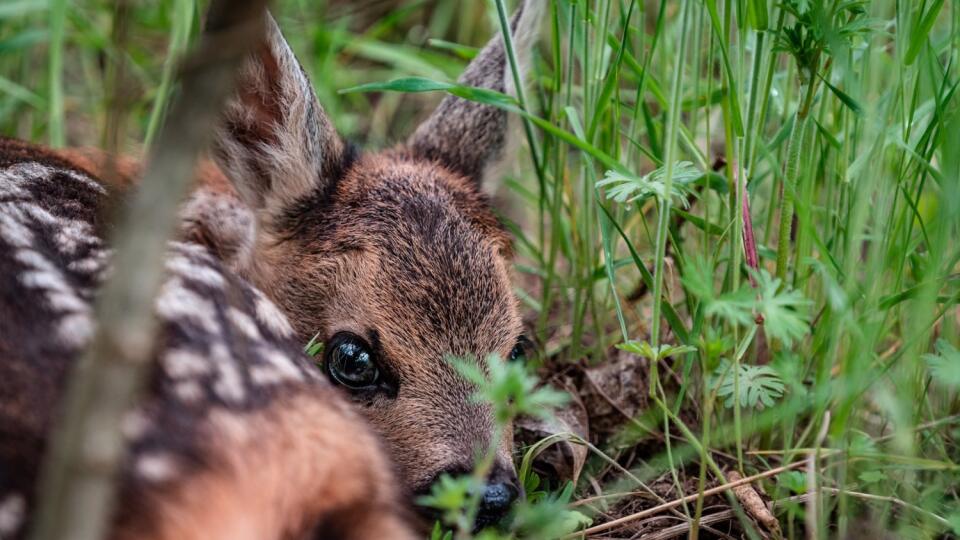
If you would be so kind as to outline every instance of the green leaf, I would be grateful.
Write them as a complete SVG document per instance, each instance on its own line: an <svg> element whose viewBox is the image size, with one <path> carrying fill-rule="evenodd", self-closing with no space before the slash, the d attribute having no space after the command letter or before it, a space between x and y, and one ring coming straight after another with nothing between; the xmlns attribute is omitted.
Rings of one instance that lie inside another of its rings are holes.
<svg viewBox="0 0 960 540"><path fill-rule="evenodd" d="M686 353L697 351L696 347L685 345L676 346L664 344L659 346L656 350L646 341L639 341L632 340L616 345L616 348L629 352L648 359L652 361L656 361Z"/></svg>
<svg viewBox="0 0 960 540"><path fill-rule="evenodd" d="M960 511L949 514L947 518L953 533L960 535Z"/></svg>
<svg viewBox="0 0 960 540"><path fill-rule="evenodd" d="M472 398L479 403L488 403L493 407L495 420L501 425L505 425L518 416L527 415L543 418L551 415L554 409L565 404L570 399L567 394L547 386L539 387L537 378L528 372L526 364L519 362L506 362L495 355L490 355L483 361L487 369L485 373L478 361L466 358L447 357L447 360L461 376L477 388Z"/></svg>
<svg viewBox="0 0 960 540"><path fill-rule="evenodd" d="M324 348L324 344L322 341L318 341L319 332L314 335L304 347L304 351L308 356L312 357L316 357L322 352Z"/></svg>
<svg viewBox="0 0 960 540"><path fill-rule="evenodd" d="M573 492L573 482L568 482L563 489L558 492L551 494L535 504L525 501L517 505L514 529L519 532L519 538L559 538L571 533L591 524L593 519L578 511L568 509L568 505Z"/></svg>
<svg viewBox="0 0 960 540"><path fill-rule="evenodd" d="M46 108L46 103L40 96L28 89L0 75L0 94L5 94L15 99L26 103L37 109L42 110Z"/></svg>
<svg viewBox="0 0 960 540"><path fill-rule="evenodd" d="M663 166L643 176L637 176L616 171L607 171L603 179L596 183L597 188L604 188L607 198L622 204L641 202L650 197L654 197L661 201L667 197L664 179L667 169ZM691 185L704 176L691 162L682 161L675 163L670 196L679 199L679 203L685 207L689 205L686 199L691 194Z"/></svg>
<svg viewBox="0 0 960 540"><path fill-rule="evenodd" d="M688 292L705 303L709 303L715 299L714 286L713 268L705 258L697 258L691 260L684 268L681 280Z"/></svg>
<svg viewBox="0 0 960 540"><path fill-rule="evenodd" d="M454 84L437 81L421 77L406 77L378 83L369 83L340 90L339 94L357 93L379 91L392 91L410 93L414 93L434 91L445 91L454 88Z"/></svg>
<svg viewBox="0 0 960 540"><path fill-rule="evenodd" d="M753 323L754 319L754 310L756 302L755 293L746 286L736 291L725 293L707 304L705 311L707 315L716 316L730 323L745 326Z"/></svg>
<svg viewBox="0 0 960 540"><path fill-rule="evenodd" d="M920 21L916 21L912 26L909 45L906 53L904 56L904 63L907 65L912 65L916 59L923 47L927 42L929 34L944 4L944 0L935 0L924 17Z"/></svg>
<svg viewBox="0 0 960 540"><path fill-rule="evenodd" d="M444 522L448 524L456 524L469 502L470 494L482 488L478 481L470 475L455 478L443 473L438 482L432 484L430 494L416 498L416 504L438 510L442 512Z"/></svg>
<svg viewBox="0 0 960 540"><path fill-rule="evenodd" d="M821 77L822 82L832 91L837 98L853 112L859 116L863 114L863 109L856 100L833 85L828 82L827 80Z"/></svg>
<svg viewBox="0 0 960 540"><path fill-rule="evenodd" d="M479 49L472 47L440 39L432 38L428 40L428 45L434 48L448 51L465 60L472 60L479 53Z"/></svg>
<svg viewBox="0 0 960 540"><path fill-rule="evenodd" d="M734 367L728 360L724 359L711 377L710 384L711 388L716 389L718 397L724 398L724 403L727 408L732 408L738 398L741 407L762 409L772 407L777 399L784 395L785 385L777 373L770 366L739 365L739 381L736 380Z"/></svg>
<svg viewBox="0 0 960 540"><path fill-rule="evenodd" d="M764 270L752 273L759 284L760 296L756 310L762 317L765 330L771 337L781 340L788 348L796 340L806 335L809 331L807 310L812 303L798 291L787 288L780 290L781 282Z"/></svg>
<svg viewBox="0 0 960 540"><path fill-rule="evenodd" d="M932 378L937 384L948 387L956 388L960 388L960 351L950 343L943 339L939 339L936 343L936 348L937 354L927 354L922 357L928 364Z"/></svg>
<svg viewBox="0 0 960 540"><path fill-rule="evenodd" d="M781 486L796 494L804 494L807 490L807 478L805 473L798 471L788 471L777 476L777 483Z"/></svg>
<svg viewBox="0 0 960 540"><path fill-rule="evenodd" d="M716 236L724 235L725 229L700 217L685 211L678 208L673 208L672 211L689 223L704 232Z"/></svg>
<svg viewBox="0 0 960 540"><path fill-rule="evenodd" d="M431 540L452 540L453 535L452 531L443 529L440 521L434 522L434 527L431 533Z"/></svg>
<svg viewBox="0 0 960 540"><path fill-rule="evenodd" d="M885 480L887 477L883 472L879 471L868 471L860 474L858 477L861 481L867 484L876 483Z"/></svg>
<svg viewBox="0 0 960 540"><path fill-rule="evenodd" d="M503 93L484 88L478 88L437 81L420 77L408 77L381 83L371 83L340 90L341 94L360 92L383 91L414 92L445 91L453 95L473 101L486 104L520 115L548 133L584 152L610 169L625 172L625 167L616 159L578 136L558 127L546 120L521 109L515 99Z"/></svg>

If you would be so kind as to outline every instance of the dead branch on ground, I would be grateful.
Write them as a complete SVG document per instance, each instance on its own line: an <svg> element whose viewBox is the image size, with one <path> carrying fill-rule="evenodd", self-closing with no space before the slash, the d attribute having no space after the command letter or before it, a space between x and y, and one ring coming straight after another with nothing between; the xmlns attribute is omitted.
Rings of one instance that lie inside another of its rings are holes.
<svg viewBox="0 0 960 540"><path fill-rule="evenodd" d="M185 60L180 75L181 89L159 134L139 190L128 205L112 239L114 272L100 292L96 310L98 326L93 342L73 370L63 402L62 413L45 458L32 539L37 540L96 540L102 538L109 524L115 495L117 473L126 449L120 427L124 416L137 403L144 387L156 329L153 311L154 300L162 282L167 241L175 232L177 208L189 188L199 153L208 145L222 105L234 88L238 68L264 31L265 0L214 0L209 10L206 30L194 52Z"/></svg>

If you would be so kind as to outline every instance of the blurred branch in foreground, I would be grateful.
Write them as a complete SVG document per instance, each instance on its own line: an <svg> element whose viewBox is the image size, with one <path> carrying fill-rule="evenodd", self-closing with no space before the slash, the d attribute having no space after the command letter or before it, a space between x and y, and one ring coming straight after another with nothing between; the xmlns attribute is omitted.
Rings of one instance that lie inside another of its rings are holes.
<svg viewBox="0 0 960 540"><path fill-rule="evenodd" d="M120 428L124 414L136 404L144 386L156 330L152 307L163 277L163 261L167 241L175 231L177 208L191 183L195 163L211 137L222 104L234 88L236 72L263 32L263 16L267 0L215 0L211 5L204 35L181 69L181 89L159 134L140 187L126 209L112 240L114 273L101 292L97 308L98 329L90 348L77 365L69 383L62 417L47 452L40 492L39 507L32 537L36 540L95 540L103 537L109 523L115 495L115 478L126 449Z"/></svg>

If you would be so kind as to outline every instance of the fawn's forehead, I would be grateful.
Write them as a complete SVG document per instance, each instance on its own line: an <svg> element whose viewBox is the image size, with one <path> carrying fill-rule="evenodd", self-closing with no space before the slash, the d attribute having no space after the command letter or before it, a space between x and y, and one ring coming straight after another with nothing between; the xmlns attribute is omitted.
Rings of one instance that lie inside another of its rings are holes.
<svg viewBox="0 0 960 540"><path fill-rule="evenodd" d="M511 290L506 255L509 244L505 233L481 194L467 181L430 162L409 160L401 154L361 158L342 179L337 188L339 234L347 244L359 246L351 256L363 261L365 267L363 301L381 322L379 332L386 348L434 349L438 352L461 354L505 353L520 332L518 312Z"/></svg>

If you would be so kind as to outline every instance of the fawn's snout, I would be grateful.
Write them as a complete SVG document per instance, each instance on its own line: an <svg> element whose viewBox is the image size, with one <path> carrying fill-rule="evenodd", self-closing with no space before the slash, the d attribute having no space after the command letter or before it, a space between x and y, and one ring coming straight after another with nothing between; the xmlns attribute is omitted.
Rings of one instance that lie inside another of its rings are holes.
<svg viewBox="0 0 960 540"><path fill-rule="evenodd" d="M518 484L517 476L512 466L508 468L496 466L489 477L480 501L476 525L478 529L497 523L507 514L512 504L520 495L522 491Z"/></svg>
<svg viewBox="0 0 960 540"><path fill-rule="evenodd" d="M476 530L497 525L507 516L514 502L524 495L512 463L496 460L485 482L480 488L475 526ZM442 474L454 477L471 474L472 464L465 463L451 468L442 472L418 491L421 496L429 493L431 485L437 482ZM427 521L427 525L432 526L433 521L439 518L436 512L426 507L419 507L420 513Z"/></svg>

